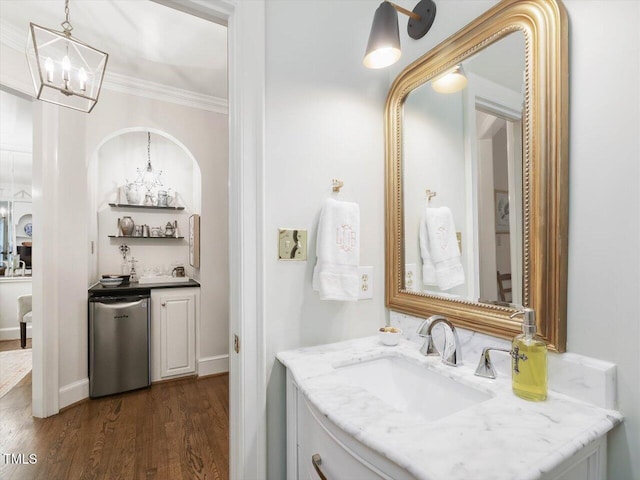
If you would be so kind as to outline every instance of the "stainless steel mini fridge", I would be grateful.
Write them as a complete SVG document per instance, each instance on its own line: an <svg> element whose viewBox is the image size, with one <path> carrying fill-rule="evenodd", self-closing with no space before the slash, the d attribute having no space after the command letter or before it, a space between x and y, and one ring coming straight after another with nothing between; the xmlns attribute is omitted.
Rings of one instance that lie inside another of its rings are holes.
<svg viewBox="0 0 640 480"><path fill-rule="evenodd" d="M133 295L129 296L97 296L89 298L89 393L92 398L118 393L145 387L150 385L150 299L148 295Z"/></svg>

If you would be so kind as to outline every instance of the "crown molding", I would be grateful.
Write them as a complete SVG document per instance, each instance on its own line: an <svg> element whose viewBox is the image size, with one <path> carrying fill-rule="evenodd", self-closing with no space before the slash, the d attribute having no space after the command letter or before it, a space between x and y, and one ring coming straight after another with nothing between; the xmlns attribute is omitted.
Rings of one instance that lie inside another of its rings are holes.
<svg viewBox="0 0 640 480"><path fill-rule="evenodd" d="M224 114L228 114L228 101L222 98L198 93L174 87L117 73L106 71L103 83L103 88L120 93L124 93L146 98L163 101L185 106Z"/></svg>
<svg viewBox="0 0 640 480"><path fill-rule="evenodd" d="M106 71L103 83L103 88L113 91L156 100L163 101L180 105L223 114L228 114L228 103L226 99L182 89L122 74ZM5 19L0 19L0 43L19 52L23 52L26 46L27 30L22 30L9 23Z"/></svg>

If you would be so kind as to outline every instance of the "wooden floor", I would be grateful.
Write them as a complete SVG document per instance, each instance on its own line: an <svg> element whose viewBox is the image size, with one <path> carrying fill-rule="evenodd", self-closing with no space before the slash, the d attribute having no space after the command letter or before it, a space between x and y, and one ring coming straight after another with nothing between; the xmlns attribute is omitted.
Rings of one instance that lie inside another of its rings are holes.
<svg viewBox="0 0 640 480"><path fill-rule="evenodd" d="M17 350L21 349L20 344L20 339L14 340L6 340L0 341L0 352L6 351ZM31 338L27 338L26 348L32 348L32 342Z"/></svg>
<svg viewBox="0 0 640 480"><path fill-rule="evenodd" d="M31 373L0 401L0 480L81 480L152 479L163 480L228 479L228 426L229 422L228 375L155 384L151 388L83 402L47 419L31 418ZM24 464L12 464L6 461L6 453L24 455ZM29 454L37 454L37 463L28 465Z"/></svg>

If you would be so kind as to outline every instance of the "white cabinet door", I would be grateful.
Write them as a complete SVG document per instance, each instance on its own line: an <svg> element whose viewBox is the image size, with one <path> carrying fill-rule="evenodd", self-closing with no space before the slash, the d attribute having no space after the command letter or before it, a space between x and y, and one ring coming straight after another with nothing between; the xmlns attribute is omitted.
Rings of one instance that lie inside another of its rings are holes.
<svg viewBox="0 0 640 480"><path fill-rule="evenodd" d="M178 376L196 373L196 321L198 310L199 290L191 288L152 289L152 358L152 381Z"/></svg>

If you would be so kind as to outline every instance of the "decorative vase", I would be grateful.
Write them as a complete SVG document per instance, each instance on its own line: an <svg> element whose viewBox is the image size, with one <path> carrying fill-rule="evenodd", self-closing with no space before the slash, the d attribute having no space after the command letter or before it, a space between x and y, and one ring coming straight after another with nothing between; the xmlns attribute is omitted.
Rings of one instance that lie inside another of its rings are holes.
<svg viewBox="0 0 640 480"><path fill-rule="evenodd" d="M136 205L140 204L141 199L141 195L138 189L138 186L130 183L126 187L126 192L127 202L132 205Z"/></svg>
<svg viewBox="0 0 640 480"><path fill-rule="evenodd" d="M168 197L167 191L161 190L159 190L157 196L157 206L162 207L167 207L167 203Z"/></svg>
<svg viewBox="0 0 640 480"><path fill-rule="evenodd" d="M134 222L130 216L126 216L121 219L120 223L120 227L124 236L131 236L133 232L135 226Z"/></svg>

